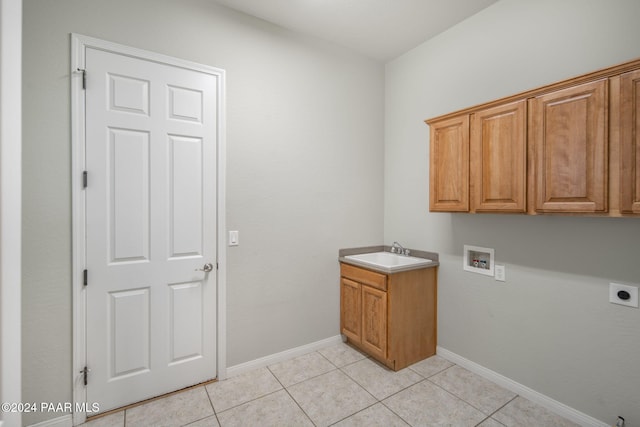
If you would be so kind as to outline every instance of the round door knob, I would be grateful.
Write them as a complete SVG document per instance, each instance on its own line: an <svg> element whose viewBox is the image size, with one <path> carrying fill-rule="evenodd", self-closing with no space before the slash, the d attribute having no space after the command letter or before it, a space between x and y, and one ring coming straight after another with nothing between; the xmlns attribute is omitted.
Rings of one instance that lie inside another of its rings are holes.
<svg viewBox="0 0 640 427"><path fill-rule="evenodd" d="M213 265L210 263L208 263L204 265L203 268L199 269L194 270L196 271L211 272L213 269Z"/></svg>

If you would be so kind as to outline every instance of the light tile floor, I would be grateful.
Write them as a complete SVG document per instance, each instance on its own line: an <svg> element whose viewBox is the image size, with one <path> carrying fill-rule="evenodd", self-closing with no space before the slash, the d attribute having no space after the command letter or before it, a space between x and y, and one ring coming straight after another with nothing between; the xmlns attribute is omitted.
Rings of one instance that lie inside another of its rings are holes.
<svg viewBox="0 0 640 427"><path fill-rule="evenodd" d="M434 356L397 372L391 371L346 344L339 344L318 351L221 381L198 387L96 419L85 424L85 427L114 427L151 426L155 427L300 426L361 426L372 427L412 426L557 427L577 425L477 375L438 356Z"/></svg>

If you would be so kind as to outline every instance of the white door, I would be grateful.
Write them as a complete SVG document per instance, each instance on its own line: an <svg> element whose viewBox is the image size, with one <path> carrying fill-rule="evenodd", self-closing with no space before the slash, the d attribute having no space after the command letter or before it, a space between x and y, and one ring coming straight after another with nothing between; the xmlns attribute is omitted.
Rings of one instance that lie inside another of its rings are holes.
<svg viewBox="0 0 640 427"><path fill-rule="evenodd" d="M99 403L101 412L216 378L216 200L217 88L216 75L91 48L86 51L86 167L87 171L86 206L86 321L87 365L90 370L86 396L88 403ZM198 271L208 264L212 272Z"/></svg>

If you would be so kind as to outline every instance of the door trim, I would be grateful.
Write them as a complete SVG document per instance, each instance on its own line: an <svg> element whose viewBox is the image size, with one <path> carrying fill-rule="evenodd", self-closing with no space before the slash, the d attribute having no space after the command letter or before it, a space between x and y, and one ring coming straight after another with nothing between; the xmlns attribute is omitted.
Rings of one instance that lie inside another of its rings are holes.
<svg viewBox="0 0 640 427"><path fill-rule="evenodd" d="M22 281L21 277L22 195L22 100L21 96L22 66L22 2L18 0L0 0L0 92L2 96L0 100L0 267L0 402L22 402L22 362L21 297ZM22 414L18 412L1 412L0 417L0 426L22 425Z"/></svg>
<svg viewBox="0 0 640 427"><path fill-rule="evenodd" d="M86 293L83 283L83 273L86 263L85 194L83 190L83 172L85 168L85 95L82 85L86 49L91 48L210 74L217 76L218 88L217 109L218 113L217 146L217 200L216 204L217 220L217 332L217 379L226 379L226 243L226 191L226 178L225 71L220 69L148 51L72 33L71 38L71 59L70 64L71 98L72 180L72 271L73 303L73 369L72 378L74 407L79 407L86 402L86 390L80 372L86 365ZM73 412L73 425L84 423L88 413L83 411ZM93 402L87 402L90 409Z"/></svg>

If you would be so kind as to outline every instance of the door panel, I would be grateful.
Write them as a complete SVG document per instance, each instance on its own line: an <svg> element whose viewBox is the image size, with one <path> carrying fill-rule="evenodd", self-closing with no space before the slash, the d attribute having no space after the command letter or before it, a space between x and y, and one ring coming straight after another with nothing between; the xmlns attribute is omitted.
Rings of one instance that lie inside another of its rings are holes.
<svg viewBox="0 0 640 427"><path fill-rule="evenodd" d="M202 293L203 289L202 282L187 283L170 285L170 307L169 311L170 319L170 335L169 343L171 351L170 363L181 363L194 358L202 357L203 345L203 335L204 331L202 305Z"/></svg>
<svg viewBox="0 0 640 427"><path fill-rule="evenodd" d="M111 263L138 260L149 260L150 237L149 232L150 223L149 212L149 132L110 128L109 133L109 141L108 172L110 177L109 184L109 194L107 199L109 216L108 225L110 233Z"/></svg>
<svg viewBox="0 0 640 427"><path fill-rule="evenodd" d="M430 211L450 211L469 212L469 117L467 114L430 124Z"/></svg>
<svg viewBox="0 0 640 427"><path fill-rule="evenodd" d="M472 177L470 182L473 190L473 209L479 212L525 212L526 208L526 100L483 110L473 114L471 125L471 156L470 161Z"/></svg>
<svg viewBox="0 0 640 427"><path fill-rule="evenodd" d="M149 95L149 91L150 81L138 79L130 76L123 76L109 73L108 87L109 91L109 95L108 104L111 111L119 111L127 113L133 113L149 115L149 106L150 102Z"/></svg>
<svg viewBox="0 0 640 427"><path fill-rule="evenodd" d="M169 118L177 120L184 120L198 123L202 122L203 95L202 91L185 88L177 87L169 85L168 87L169 109Z"/></svg>
<svg viewBox="0 0 640 427"><path fill-rule="evenodd" d="M369 351L372 355L376 356L382 360L386 359L387 354L387 293L368 286L362 286L362 346Z"/></svg>
<svg viewBox="0 0 640 427"><path fill-rule="evenodd" d="M351 340L356 343L361 343L361 338L362 306L360 284L345 278L341 278L341 332Z"/></svg>
<svg viewBox="0 0 640 427"><path fill-rule="evenodd" d="M202 215L203 195L202 167L203 159L203 142L201 138L188 137L169 135L170 156L169 160L170 186L169 191L171 215L170 219L171 249L170 254L171 258L202 255L203 221Z"/></svg>
<svg viewBox="0 0 640 427"><path fill-rule="evenodd" d="M109 380L113 380L125 376L129 376L147 372L150 367L149 358L150 336L149 311L149 288L110 293L108 342L110 371Z"/></svg>
<svg viewBox="0 0 640 427"><path fill-rule="evenodd" d="M606 79L554 92L530 100L531 114L530 139L533 145L534 163L533 168L534 178L531 183L535 186L535 210L541 212L606 212L608 207L607 200L608 176L608 123L607 118L608 88Z"/></svg>
<svg viewBox="0 0 640 427"><path fill-rule="evenodd" d="M87 84L86 93L86 165L89 179L86 191L86 263L89 279L87 290L87 364L91 371L87 392L87 402L100 402L100 410L105 411L196 384L216 377L216 272L197 271L206 263L216 264L216 215L217 75L90 48L86 49Z"/></svg>
<svg viewBox="0 0 640 427"><path fill-rule="evenodd" d="M620 188L621 210L625 213L640 213L640 70L622 74L620 93L622 109L621 114L621 159L620 163L621 177Z"/></svg>

